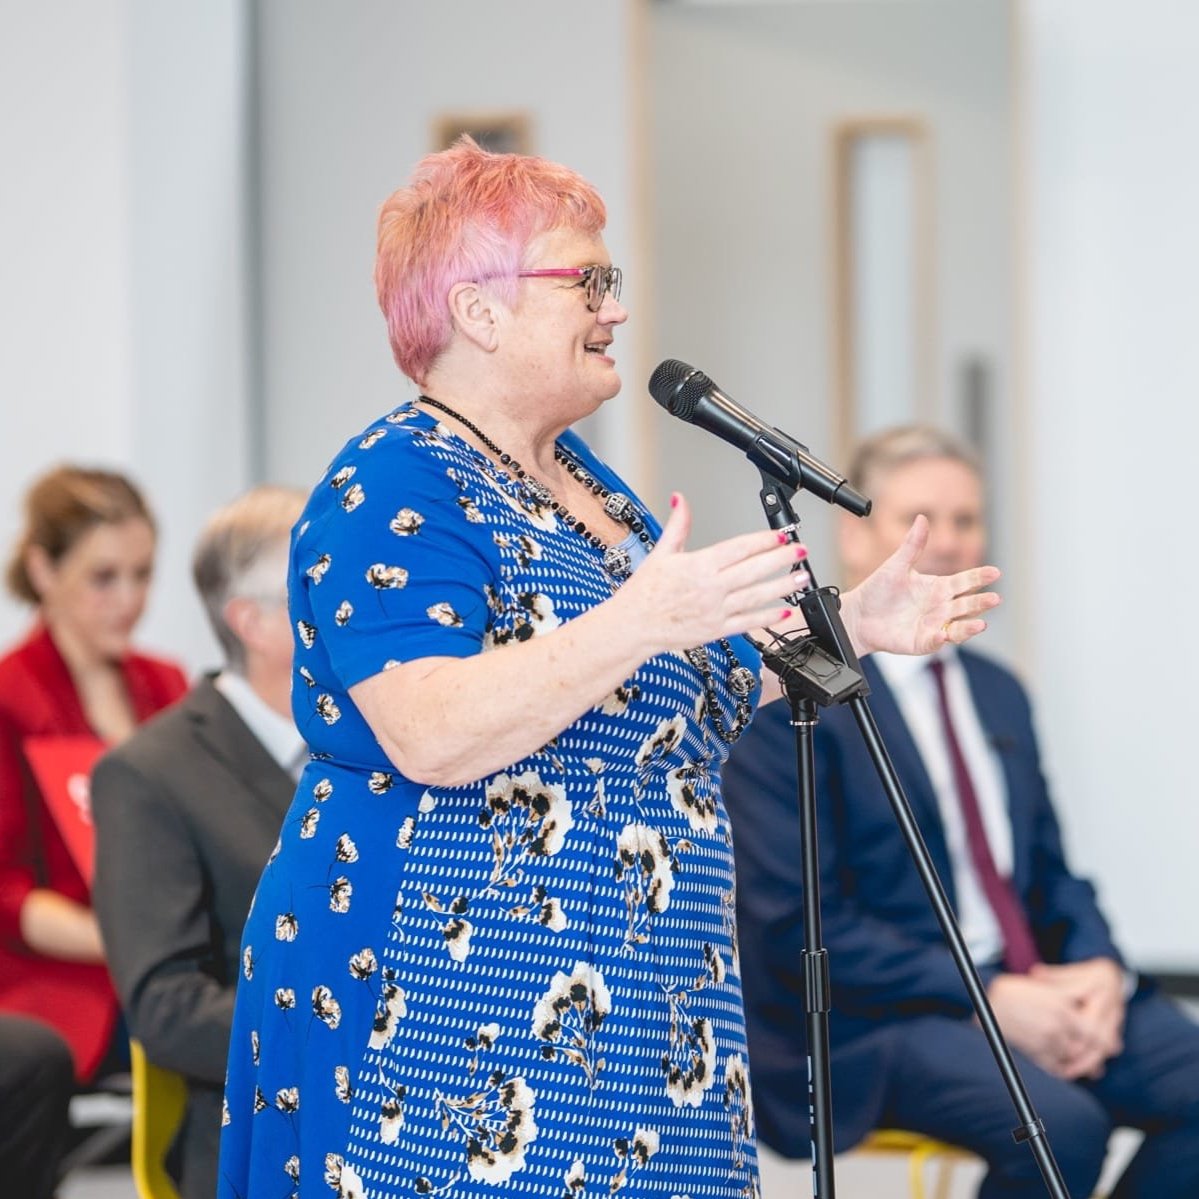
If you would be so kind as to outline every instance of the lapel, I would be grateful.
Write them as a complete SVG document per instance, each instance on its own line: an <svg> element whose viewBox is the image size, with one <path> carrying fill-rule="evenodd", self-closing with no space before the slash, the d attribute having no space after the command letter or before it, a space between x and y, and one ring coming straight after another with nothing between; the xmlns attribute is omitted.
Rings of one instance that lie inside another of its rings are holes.
<svg viewBox="0 0 1199 1199"><path fill-rule="evenodd" d="M973 701L985 734L991 747L997 754L1003 770L1007 806L1013 839L1013 882L1018 894L1024 894L1030 881L1032 860L1031 848L1032 834L1027 788L1021 782L1023 765L1018 749L1020 742L1013 721L1014 714L1010 704L1003 701L1004 689L989 685L988 672L995 670L985 658L963 650L960 655Z"/></svg>
<svg viewBox="0 0 1199 1199"><path fill-rule="evenodd" d="M869 704L915 818L951 904L956 904L952 870L937 798L922 758L893 693L869 655L861 661L871 691Z"/></svg>
<svg viewBox="0 0 1199 1199"><path fill-rule="evenodd" d="M172 693L162 669L146 659L128 653L121 661L120 666L127 696L134 711L136 723L143 723L179 696Z"/></svg>
<svg viewBox="0 0 1199 1199"><path fill-rule="evenodd" d="M280 814L286 810L295 790L294 780L278 764L213 684L213 676L208 675L199 682L184 702L184 708L193 736L207 755L222 762L230 772L244 784L245 788L274 813Z"/></svg>
<svg viewBox="0 0 1199 1199"><path fill-rule="evenodd" d="M46 625L39 623L31 635L23 650L33 677L53 701L47 705L48 730L58 734L94 734L83 709L81 701L68 667L54 642Z"/></svg>

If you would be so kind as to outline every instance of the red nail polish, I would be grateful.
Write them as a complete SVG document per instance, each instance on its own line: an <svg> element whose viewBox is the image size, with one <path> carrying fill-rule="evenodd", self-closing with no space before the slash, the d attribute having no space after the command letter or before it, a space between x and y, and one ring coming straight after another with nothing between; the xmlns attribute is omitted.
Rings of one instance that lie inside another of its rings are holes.
<svg viewBox="0 0 1199 1199"><path fill-rule="evenodd" d="M788 543L789 539L788 534L782 531L778 531L776 535L780 545Z"/></svg>
<svg viewBox="0 0 1199 1199"><path fill-rule="evenodd" d="M791 609L784 609L781 614L780 619L785 620L791 617L792 613Z"/></svg>
<svg viewBox="0 0 1199 1199"><path fill-rule="evenodd" d="M670 505L671 509L676 508L679 500L679 497L677 493L672 493L670 500Z"/></svg>
<svg viewBox="0 0 1199 1199"><path fill-rule="evenodd" d="M796 558L799 560L805 560L808 556L808 551L806 547L798 544L796 552Z"/></svg>

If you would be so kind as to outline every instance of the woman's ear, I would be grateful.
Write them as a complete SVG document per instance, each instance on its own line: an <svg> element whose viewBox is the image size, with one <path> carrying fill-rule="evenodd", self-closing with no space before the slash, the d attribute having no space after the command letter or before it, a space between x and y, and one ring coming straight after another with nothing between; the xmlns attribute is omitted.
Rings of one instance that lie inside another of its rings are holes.
<svg viewBox="0 0 1199 1199"><path fill-rule="evenodd" d="M55 564L42 546L34 544L28 546L24 552L23 563L26 574L34 591L40 599L44 599L52 587L56 576Z"/></svg>
<svg viewBox="0 0 1199 1199"><path fill-rule="evenodd" d="M485 296L477 282L462 282L454 285L450 290L447 303L454 329L483 350L491 352L498 348L499 326L496 301Z"/></svg>

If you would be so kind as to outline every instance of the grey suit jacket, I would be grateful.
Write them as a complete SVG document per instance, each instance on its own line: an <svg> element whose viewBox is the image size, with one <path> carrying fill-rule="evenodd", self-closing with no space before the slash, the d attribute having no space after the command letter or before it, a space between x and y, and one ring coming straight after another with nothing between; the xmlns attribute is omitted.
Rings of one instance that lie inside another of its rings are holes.
<svg viewBox="0 0 1199 1199"><path fill-rule="evenodd" d="M150 1061L185 1075L189 1084L189 1109L175 1149L185 1199L211 1199L215 1195L221 1104L243 925L261 873L278 835L295 786L207 677L176 705L141 727L129 740L100 759L90 785L97 842L94 899L110 967L132 1035L141 1041Z"/></svg>

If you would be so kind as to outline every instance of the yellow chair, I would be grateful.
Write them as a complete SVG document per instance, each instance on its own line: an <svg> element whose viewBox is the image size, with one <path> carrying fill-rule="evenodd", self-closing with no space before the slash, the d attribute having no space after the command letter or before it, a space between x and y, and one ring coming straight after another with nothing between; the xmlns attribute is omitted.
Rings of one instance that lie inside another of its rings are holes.
<svg viewBox="0 0 1199 1199"><path fill-rule="evenodd" d="M935 1199L947 1199L954 1164L961 1161L977 1160L975 1155L964 1149L917 1133L893 1129L882 1129L874 1132L856 1148L858 1152L900 1154L907 1156L912 1199L926 1199L925 1166L931 1161L940 1160L934 1192Z"/></svg>
<svg viewBox="0 0 1199 1199"><path fill-rule="evenodd" d="M132 1039L130 1043L133 1084L133 1113L131 1166L138 1199L180 1199L178 1192L165 1167L165 1158L183 1117L187 1096L186 1084L182 1076L148 1061L140 1042Z"/></svg>

